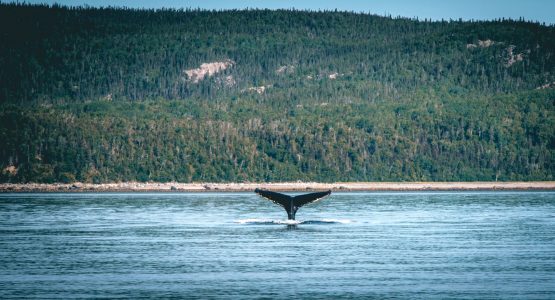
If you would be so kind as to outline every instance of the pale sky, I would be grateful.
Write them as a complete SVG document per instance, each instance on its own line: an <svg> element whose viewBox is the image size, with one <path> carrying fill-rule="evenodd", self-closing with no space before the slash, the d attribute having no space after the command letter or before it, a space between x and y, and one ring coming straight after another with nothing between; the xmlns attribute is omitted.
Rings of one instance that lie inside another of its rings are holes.
<svg viewBox="0 0 555 300"><path fill-rule="evenodd" d="M428 18L435 20L445 19L482 20L490 20L504 17L515 19L522 17L526 20L544 22L548 24L555 24L555 0L466 0L462 1L448 0L353 0L336 1L322 0L191 0L187 1L171 0L164 1L148 0L57 0L53 1L45 0L26 0L27 3L45 3L50 4L57 3L70 6L88 5L93 6L108 6L142 8L192 8L217 9L270 8L268 9L289 8L315 10L331 10L336 9L344 11L368 12L373 14L409 17L413 18L417 17L421 19Z"/></svg>

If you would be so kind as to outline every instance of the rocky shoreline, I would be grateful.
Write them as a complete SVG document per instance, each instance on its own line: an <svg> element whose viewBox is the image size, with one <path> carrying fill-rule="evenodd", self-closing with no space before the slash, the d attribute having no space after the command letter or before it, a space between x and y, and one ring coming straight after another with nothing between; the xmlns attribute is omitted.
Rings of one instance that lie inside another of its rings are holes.
<svg viewBox="0 0 555 300"><path fill-rule="evenodd" d="M146 182L130 182L97 184L83 183L56 183L48 184L30 183L22 184L4 183L0 184L0 192L123 192L250 192L257 188L279 191L291 191L332 190L336 192L349 191L463 191L512 190L555 190L555 181L534 181L532 182L348 182L326 183L304 182L262 183L182 183L172 182L164 183Z"/></svg>

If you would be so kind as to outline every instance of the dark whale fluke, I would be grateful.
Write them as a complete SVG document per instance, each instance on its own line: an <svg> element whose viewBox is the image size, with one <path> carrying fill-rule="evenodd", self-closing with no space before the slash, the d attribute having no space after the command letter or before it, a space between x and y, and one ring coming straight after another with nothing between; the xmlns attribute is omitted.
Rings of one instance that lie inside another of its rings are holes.
<svg viewBox="0 0 555 300"><path fill-rule="evenodd" d="M304 194L296 196L289 196L281 193L258 189L255 189L255 193L256 193L263 197L272 201L277 204L282 206L286 211L288 215L288 220L295 220L295 215L298 209L304 205L310 203L317 201L331 194L331 190L320 192Z"/></svg>

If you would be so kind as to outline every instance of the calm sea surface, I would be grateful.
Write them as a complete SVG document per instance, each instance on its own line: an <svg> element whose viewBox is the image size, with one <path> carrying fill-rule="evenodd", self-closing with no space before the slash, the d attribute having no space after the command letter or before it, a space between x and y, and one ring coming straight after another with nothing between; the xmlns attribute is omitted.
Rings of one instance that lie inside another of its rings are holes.
<svg viewBox="0 0 555 300"><path fill-rule="evenodd" d="M244 298L411 298L468 298L555 299L555 192L454 192L450 193L336 193L321 201L301 208L297 214L298 225L287 224L285 210L251 193L155 194L0 194L0 298L179 297L193 299Z"/></svg>

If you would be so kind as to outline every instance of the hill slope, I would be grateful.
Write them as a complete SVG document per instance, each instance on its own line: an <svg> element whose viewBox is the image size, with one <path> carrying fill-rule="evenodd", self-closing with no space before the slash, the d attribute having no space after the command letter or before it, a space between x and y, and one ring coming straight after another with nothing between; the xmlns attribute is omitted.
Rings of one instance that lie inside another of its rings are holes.
<svg viewBox="0 0 555 300"><path fill-rule="evenodd" d="M429 22L341 12L271 11L267 10L230 11L93 9L0 4L0 141L0 182L109 181L262 181L305 180L325 181L476 180L553 180L555 170L555 28L527 22L509 20L489 22Z"/></svg>

